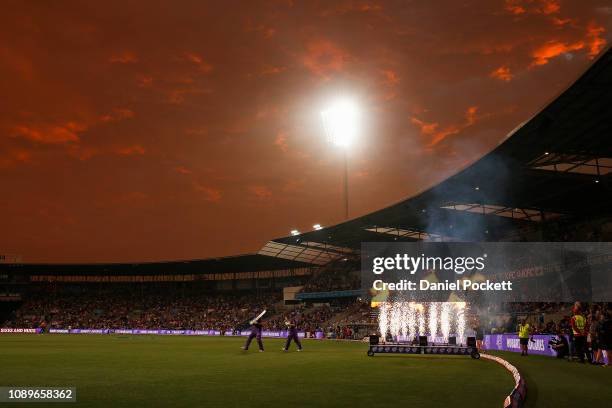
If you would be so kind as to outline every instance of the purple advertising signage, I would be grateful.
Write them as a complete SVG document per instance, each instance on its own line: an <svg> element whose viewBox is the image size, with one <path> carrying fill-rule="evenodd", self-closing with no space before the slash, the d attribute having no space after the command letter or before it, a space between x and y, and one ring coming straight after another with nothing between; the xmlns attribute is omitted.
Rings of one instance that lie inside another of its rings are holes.
<svg viewBox="0 0 612 408"><path fill-rule="evenodd" d="M520 341L517 334L499 334L495 335L484 335L484 348L487 350L495 350L515 352L520 352ZM530 340L528 344L529 353L556 357L556 353L549 344L550 341L557 337L554 335L534 335L531 337L533 341ZM604 354L604 362L610 357Z"/></svg>
<svg viewBox="0 0 612 408"><path fill-rule="evenodd" d="M10 334L18 333L23 334L36 334L41 332L41 328L0 328L0 334L5 334L3 333Z"/></svg>
<svg viewBox="0 0 612 408"><path fill-rule="evenodd" d="M70 329L69 332L71 334L109 334L111 331L107 329ZM52 329L50 329L50 333L53 333Z"/></svg>
<svg viewBox="0 0 612 408"><path fill-rule="evenodd" d="M262 337L281 338L286 338L289 332L285 331L267 331L266 330L262 331ZM237 335L240 336L247 336L252 332L249 330L245 331L237 332L236 336ZM306 337L304 332L299 332L298 337L302 338Z"/></svg>
<svg viewBox="0 0 612 408"><path fill-rule="evenodd" d="M153 329L91 329L87 328L83 329L71 329L51 328L48 333L57 334L119 334L142 335L176 335L199 336L222 336L221 331L217 330L175 330ZM262 337L280 338L284 338L288 336L288 331L262 331ZM39 331L39 329L1 329L7 333L34 333ZM248 336L251 330L238 332L226 331L222 335L229 336ZM305 337L305 332L299 332L298 335L301 339ZM322 338L318 332L316 338Z"/></svg>
<svg viewBox="0 0 612 408"><path fill-rule="evenodd" d="M520 352L520 341L518 335L514 334L499 334L495 335L484 335L484 346L486 350L496 350L516 352ZM534 335L532 337L534 341L530 341L528 345L528 350L533 354L538 354L556 357L556 353L549 345L550 340L556 337L552 335Z"/></svg>

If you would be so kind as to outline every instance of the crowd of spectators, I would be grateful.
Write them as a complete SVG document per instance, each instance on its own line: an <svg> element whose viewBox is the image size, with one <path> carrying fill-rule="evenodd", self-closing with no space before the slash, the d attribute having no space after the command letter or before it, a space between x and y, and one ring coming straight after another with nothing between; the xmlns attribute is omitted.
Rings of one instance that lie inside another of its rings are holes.
<svg viewBox="0 0 612 408"><path fill-rule="evenodd" d="M327 304L308 306L303 304L286 310L264 322L264 326L270 330L281 330L286 329L285 323L289 321L294 323L299 327L301 331L312 333L323 330L324 323L331 319L337 309Z"/></svg>
<svg viewBox="0 0 612 408"><path fill-rule="evenodd" d="M328 268L314 275L311 280L306 283L303 289L303 292L321 292L338 291L359 289L361 284L360 277L360 272L358 267L354 269L344 270L341 268Z"/></svg>
<svg viewBox="0 0 612 408"><path fill-rule="evenodd" d="M335 322L336 324L341 326L350 325L377 325L377 313L373 313L373 309L368 302L358 301L348 306L342 317Z"/></svg>
<svg viewBox="0 0 612 408"><path fill-rule="evenodd" d="M266 308L267 313L263 320L265 330L285 330L287 321L296 322L302 331L312 332L323 331L328 321L354 303L353 299L330 301L319 304L303 304L287 306L282 306L280 292L230 294L208 293L190 290L184 293L173 288L149 290L143 293L126 287L117 287L83 291L68 291L52 294L40 291L29 295L15 312L1 325L5 327L35 328L44 324L47 328L130 329L207 330L231 331L244 329L249 326L249 320Z"/></svg>
<svg viewBox="0 0 612 408"><path fill-rule="evenodd" d="M266 308L272 312L275 303L280 300L280 295L275 293L232 295L191 293L180 295L172 292L162 293L148 293L143 296L136 296L133 292L125 291L100 290L93 293L64 293L60 296L30 296L4 325L8 327L37 327L43 322L50 328L71 328L114 329L129 328L152 329L188 329L193 330L208 329L226 331L243 325L258 312Z"/></svg>

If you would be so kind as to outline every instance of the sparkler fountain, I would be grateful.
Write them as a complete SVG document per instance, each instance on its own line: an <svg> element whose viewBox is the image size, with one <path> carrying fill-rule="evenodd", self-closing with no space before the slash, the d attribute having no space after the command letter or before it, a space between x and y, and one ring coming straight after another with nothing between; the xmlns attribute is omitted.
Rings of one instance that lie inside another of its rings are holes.
<svg viewBox="0 0 612 408"><path fill-rule="evenodd" d="M464 337L465 331L465 327L466 323L465 320L466 302L456 302L455 306L457 310L456 319L456 332L458 343L462 344Z"/></svg>
<svg viewBox="0 0 612 408"><path fill-rule="evenodd" d="M433 302L429 304L429 333L432 338L434 338L437 336L438 320L437 316L438 314L438 304L437 302Z"/></svg>
<svg viewBox="0 0 612 408"><path fill-rule="evenodd" d="M387 354L423 354L456 355L470 356L474 359L480 358L479 352L475 345L475 340L465 339L467 304L463 302L438 302L420 303L404 301L395 301L391 302L382 302L379 306L379 315L378 320L380 334L382 338L382 345L380 345L378 336L371 337L367 356L373 356L378 353ZM449 339L453 333L457 342L449 345ZM420 336L428 336L427 344L421 343ZM389 335L393 338L390 342L386 341Z"/></svg>
<svg viewBox="0 0 612 408"><path fill-rule="evenodd" d="M378 322L379 324L379 331L381 335L384 339L389 330L389 312L391 307L391 303L385 302L380 305L379 310Z"/></svg>
<svg viewBox="0 0 612 408"><path fill-rule="evenodd" d="M425 333L426 320L425 317L424 306L421 304L417 304L416 307L417 307L418 315L418 322L419 326L418 331L420 333Z"/></svg>
<svg viewBox="0 0 612 408"><path fill-rule="evenodd" d="M448 343L453 328L458 344L464 344L464 338L466 321L465 316L467 306L465 302L432 302L421 304L413 302L398 301L394 302L384 302L380 305L378 322L381 336L384 340L389 333L396 342L411 342L418 336L428 336L432 343Z"/></svg>
<svg viewBox="0 0 612 408"><path fill-rule="evenodd" d="M450 314L451 305L448 301L441 304L440 319L440 326L444 343L448 343L449 336L451 327Z"/></svg>

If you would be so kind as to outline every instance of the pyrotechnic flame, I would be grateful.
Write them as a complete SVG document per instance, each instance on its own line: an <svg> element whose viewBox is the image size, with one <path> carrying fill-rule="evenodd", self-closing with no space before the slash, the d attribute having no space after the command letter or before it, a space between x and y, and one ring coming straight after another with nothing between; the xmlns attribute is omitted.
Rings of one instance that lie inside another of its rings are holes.
<svg viewBox="0 0 612 408"><path fill-rule="evenodd" d="M419 336L423 336L426 335L426 331L425 327L426 325L426 321L424 309L423 305L419 304L418 305L418 321L419 329L418 327Z"/></svg>
<svg viewBox="0 0 612 408"><path fill-rule="evenodd" d="M389 302L381 302L379 309L379 318L378 316L379 324L379 328L380 334L383 340L384 341L388 332L389 316L388 314L389 310Z"/></svg>
<svg viewBox="0 0 612 408"><path fill-rule="evenodd" d="M435 302L433 302L429 304L429 333L432 338L435 338L437 334L438 322L438 304Z"/></svg>
<svg viewBox="0 0 612 408"><path fill-rule="evenodd" d="M451 303L447 302L443 302L441 306L440 319L440 325L443 339L444 343L448 343L449 336L451 327L450 315L451 307Z"/></svg>
<svg viewBox="0 0 612 408"><path fill-rule="evenodd" d="M402 338L409 341L413 340L418 335L428 335L435 339L440 329L444 342L448 342L452 329L456 335L458 344L464 344L464 339L466 322L467 304L463 302L434 302L423 304L412 302L382 302L379 307L379 329L383 342L389 332L397 340Z"/></svg>
<svg viewBox="0 0 612 408"><path fill-rule="evenodd" d="M400 316L401 334L405 339L409 335L410 327L410 305L406 302L401 302L400 307Z"/></svg>
<svg viewBox="0 0 612 408"><path fill-rule="evenodd" d="M390 331L393 337L397 340L397 338L400 334L401 326L401 304L397 302L392 304L391 308L390 327Z"/></svg>
<svg viewBox="0 0 612 408"><path fill-rule="evenodd" d="M458 344L464 344L464 339L466 320L465 322L466 302L458 302L455 304L456 310L456 333L458 338L457 340Z"/></svg>
<svg viewBox="0 0 612 408"><path fill-rule="evenodd" d="M416 334L415 332L416 320L416 311L414 302L410 302L407 309L408 317L407 315L408 331L408 340L413 340Z"/></svg>

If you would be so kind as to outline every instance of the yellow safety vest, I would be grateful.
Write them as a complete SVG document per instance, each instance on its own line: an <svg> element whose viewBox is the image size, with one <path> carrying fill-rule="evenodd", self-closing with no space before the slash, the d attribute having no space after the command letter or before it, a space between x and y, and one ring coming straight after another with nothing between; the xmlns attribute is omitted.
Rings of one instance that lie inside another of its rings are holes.
<svg viewBox="0 0 612 408"><path fill-rule="evenodd" d="M519 338L529 338L529 328L530 328L529 324L524 324L526 325L519 325Z"/></svg>
<svg viewBox="0 0 612 408"><path fill-rule="evenodd" d="M573 329L573 334L575 335L579 335L583 333L584 333L584 329L586 324L586 319L581 315L575 315L574 318L575 325L579 330L579 332Z"/></svg>

